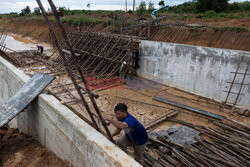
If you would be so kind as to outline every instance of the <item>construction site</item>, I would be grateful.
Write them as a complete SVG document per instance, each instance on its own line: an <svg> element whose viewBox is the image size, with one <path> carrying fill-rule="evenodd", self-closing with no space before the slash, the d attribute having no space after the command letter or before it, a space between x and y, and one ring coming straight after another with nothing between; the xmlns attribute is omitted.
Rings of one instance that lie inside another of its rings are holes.
<svg viewBox="0 0 250 167"><path fill-rule="evenodd" d="M245 18L216 21L191 19L187 16L179 16L173 19L168 14L157 17L133 18L133 14L121 14L111 13L104 17L104 23L92 25L88 24L69 25L61 20L66 16L61 16L52 0L48 0L52 14L48 14L40 0L37 1L43 20L23 20L19 18L0 18L0 167L15 166L44 166L105 167L173 167L177 166L242 167L250 166L250 17ZM107 117L116 119L114 108L119 102L127 105L129 114L135 117L144 127L148 136L142 164L135 160L134 150L130 147L126 153L117 145L117 141L125 132L113 137L112 132L117 128L112 122L106 121ZM246 31L214 29L214 25L243 25ZM116 26L116 18L123 20L122 26ZM107 16L113 20L113 24L106 23Z"/></svg>

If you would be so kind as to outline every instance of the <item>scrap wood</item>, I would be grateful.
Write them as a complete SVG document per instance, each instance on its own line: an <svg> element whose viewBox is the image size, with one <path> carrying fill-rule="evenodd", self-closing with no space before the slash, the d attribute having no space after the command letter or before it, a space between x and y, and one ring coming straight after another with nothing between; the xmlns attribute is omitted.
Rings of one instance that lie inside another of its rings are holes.
<svg viewBox="0 0 250 167"><path fill-rule="evenodd" d="M198 130L211 139L212 141L210 142L202 138L202 139L195 138L197 143L191 145L186 143L181 149L176 149L176 146L169 143L167 141L155 139L149 136L149 141L155 144L151 144L150 147L154 147L155 150L160 146L164 146L170 150L171 154L167 155L163 153L162 154L160 150L156 152L164 162L169 162L165 157L172 158L177 162L172 161L174 166L218 166L216 167L225 166L233 166L231 167L240 166L249 166L249 151L250 145L248 144L249 140L245 139L245 140L241 142L235 137L239 137L238 134L229 132L222 129L218 129L208 128L200 125L196 125L183 121L175 119L169 119L178 122L196 129ZM243 145L244 141L246 144Z"/></svg>
<svg viewBox="0 0 250 167"><path fill-rule="evenodd" d="M118 96L114 96L114 97L122 99L136 103L138 103L142 104L156 107L169 109L170 110L175 110L173 109L168 107L156 105L154 104L144 102L136 100L134 100L127 98Z"/></svg>
<svg viewBox="0 0 250 167"><path fill-rule="evenodd" d="M144 153L144 158L150 161L150 163L151 161L150 166L152 163L153 167L164 167L160 162L159 163L157 159L156 159L147 152Z"/></svg>
<svg viewBox="0 0 250 167"><path fill-rule="evenodd" d="M11 56L7 53L0 49L0 55L7 60L12 62L14 65L19 66L20 66L21 63L16 59Z"/></svg>
<svg viewBox="0 0 250 167"><path fill-rule="evenodd" d="M228 126L216 121L213 122L213 123L218 126L221 127L221 128L226 130L227 131L235 132L242 136L246 137L246 138L250 139L250 135L249 134L239 130L236 129L238 128L233 128L229 126Z"/></svg>
<svg viewBox="0 0 250 167"><path fill-rule="evenodd" d="M225 119L235 124L239 127L243 129L246 129L244 130L248 133L250 130L250 126L248 126L244 124L234 120L227 117L225 117Z"/></svg>
<svg viewBox="0 0 250 167"><path fill-rule="evenodd" d="M178 113L178 111L173 111L169 113L168 113L163 116L157 118L146 125L145 124L145 129L148 130L163 122L164 121L168 120L168 119L173 117L177 115Z"/></svg>
<svg viewBox="0 0 250 167"><path fill-rule="evenodd" d="M159 101L164 103L168 104L181 108L186 109L190 111L192 111L196 113L197 113L213 118L221 120L225 119L224 118L223 116L219 115L209 112L201 110L191 107L181 104L168 100L155 96L154 98L153 96L153 100Z"/></svg>

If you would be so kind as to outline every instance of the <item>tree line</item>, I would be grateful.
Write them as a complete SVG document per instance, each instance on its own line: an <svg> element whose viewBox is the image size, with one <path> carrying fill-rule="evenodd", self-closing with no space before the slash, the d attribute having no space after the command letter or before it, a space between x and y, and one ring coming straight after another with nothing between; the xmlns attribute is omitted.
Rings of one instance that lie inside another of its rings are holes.
<svg viewBox="0 0 250 167"><path fill-rule="evenodd" d="M240 2L229 3L229 0L191 0L193 1L186 2L182 4L174 6L169 6L169 9L167 10L177 13L181 13L179 12L188 13L202 13L208 11L213 11L218 13L223 12L236 12L249 11L250 13L250 1Z"/></svg>

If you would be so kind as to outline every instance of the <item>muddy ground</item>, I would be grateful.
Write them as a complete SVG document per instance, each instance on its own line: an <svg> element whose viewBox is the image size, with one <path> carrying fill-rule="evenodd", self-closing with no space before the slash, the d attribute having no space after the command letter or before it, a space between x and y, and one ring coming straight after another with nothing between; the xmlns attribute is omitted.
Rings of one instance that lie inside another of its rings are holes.
<svg viewBox="0 0 250 167"><path fill-rule="evenodd" d="M42 166L53 167L68 167L72 166L69 163L58 158L51 152L47 150L39 143L30 137L21 133L16 129L11 129L6 127L0 128L0 167L38 167Z"/></svg>
<svg viewBox="0 0 250 167"><path fill-rule="evenodd" d="M239 115L236 111L231 115L231 108L223 107L221 103L199 96L171 87L163 85L156 85L152 88L146 86L141 88L136 85L133 87L123 84L110 89L104 89L106 90L98 89L92 91L99 95L99 97L96 101L98 106L103 113L105 115L114 117L114 108L117 103L124 103L128 105L128 111L133 115L141 122L146 125L153 121L157 118L166 114L174 110L180 111L176 118L182 120L192 123L207 126L213 126L212 122L205 116L183 109L170 105L165 104L161 102L156 101L152 99L155 95L178 103L223 116L243 123L250 126L250 118L245 116ZM75 99L70 99L67 92L57 94L57 93L62 91L60 87L56 89L52 89L53 87L58 85L58 83L65 85L72 83L68 77L64 75L59 75L47 88L52 92L56 94L61 101L63 105L64 104ZM48 72L45 66L34 65L36 66L31 66L21 67L20 69L24 71L27 75L32 76L36 73ZM81 103L70 103L70 106L81 113L83 115L88 118L88 115L85 109ZM167 120L166 122L155 128L160 129L169 128L175 124ZM78 98L78 95L73 85L65 86L65 88L72 91L70 92ZM91 111L95 111L87 95L84 95L88 103L89 101ZM146 83L151 81L145 80ZM110 125L111 129L114 128Z"/></svg>
<svg viewBox="0 0 250 167"><path fill-rule="evenodd" d="M206 98L191 94L187 92L163 85L158 85L156 90L146 86L143 88L136 87L132 88L125 84L123 84L116 87L110 89L102 90L94 90L92 91L99 95L99 97L96 101L101 111L105 114L112 116L114 116L114 106L118 103L122 102L127 104L129 112L145 125L146 125L158 117L159 117L174 110L180 111L176 119L184 120L191 123L200 124L206 126L213 126L213 124L205 117L199 114L170 105L169 105L153 100L152 99L155 95L172 101L216 114L225 116L229 118L243 123L250 126L250 118L245 116L240 115L236 112L231 115L231 108L224 108L222 104ZM63 104L67 104L85 117L89 119L88 114L85 109L81 103L74 101L77 100L69 96L69 92L63 91L59 85L68 85L63 87L68 90L76 97L80 98L77 92L74 88L73 84L69 85L68 84L72 82L68 76L64 74L56 74L56 79L49 85L47 89L57 95L57 96ZM35 64L19 67L20 71L21 70L31 77L37 73L50 73L51 71L44 64L40 63L33 63ZM164 124L156 128L167 128L175 124L171 122L167 121ZM94 111L94 107L90 104L91 111ZM85 94L86 99L90 103L89 99ZM53 48L50 54L47 55L52 55ZM57 56L56 52L53 56ZM51 75L55 75L52 72ZM149 82L147 79L145 82ZM46 49L45 52L48 52ZM85 74L86 76L89 74Z"/></svg>

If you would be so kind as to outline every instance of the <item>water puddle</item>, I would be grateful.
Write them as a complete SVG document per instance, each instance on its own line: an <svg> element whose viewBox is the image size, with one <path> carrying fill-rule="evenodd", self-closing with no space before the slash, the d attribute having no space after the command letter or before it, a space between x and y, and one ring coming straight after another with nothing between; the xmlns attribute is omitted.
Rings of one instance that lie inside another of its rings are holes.
<svg viewBox="0 0 250 167"><path fill-rule="evenodd" d="M7 48L10 48L6 50L7 52L18 51L33 50L37 50L37 49L36 45L40 45L44 46L44 49L50 49L50 46L46 44L38 44L38 43L31 40L27 38L24 38L20 36L12 34L9 34L6 39L5 42Z"/></svg>

